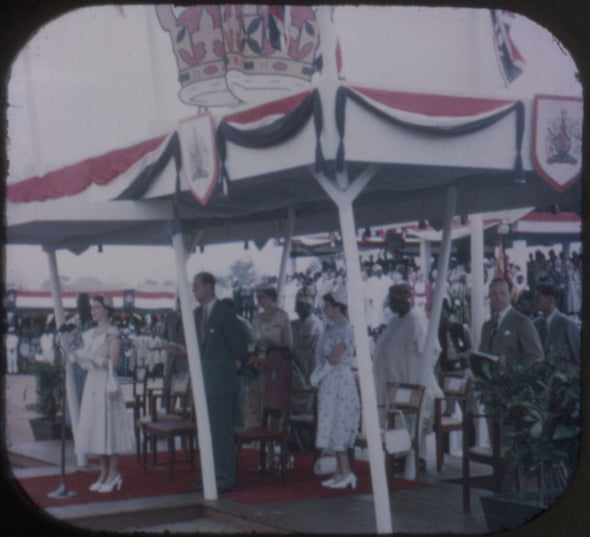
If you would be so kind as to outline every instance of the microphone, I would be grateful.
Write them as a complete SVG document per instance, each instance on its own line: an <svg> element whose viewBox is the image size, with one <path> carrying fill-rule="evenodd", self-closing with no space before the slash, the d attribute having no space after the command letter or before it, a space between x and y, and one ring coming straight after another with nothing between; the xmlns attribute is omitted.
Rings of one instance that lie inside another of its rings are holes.
<svg viewBox="0 0 590 537"><path fill-rule="evenodd" d="M59 328L58 333L70 332L76 329L76 326L73 324L69 323L65 323Z"/></svg>

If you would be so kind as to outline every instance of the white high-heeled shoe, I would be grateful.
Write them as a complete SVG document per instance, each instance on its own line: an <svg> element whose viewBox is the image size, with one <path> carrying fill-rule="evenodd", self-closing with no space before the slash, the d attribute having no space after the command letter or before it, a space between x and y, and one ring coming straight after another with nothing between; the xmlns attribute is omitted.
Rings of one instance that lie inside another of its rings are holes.
<svg viewBox="0 0 590 537"><path fill-rule="evenodd" d="M339 475L335 475L328 479L321 482L321 485L325 487L331 487L334 483L342 478L342 475L338 474Z"/></svg>
<svg viewBox="0 0 590 537"><path fill-rule="evenodd" d="M110 483L104 482L97 490L97 492L101 493L105 493L112 492L116 487L118 491L121 489L123 482L122 477L119 473Z"/></svg>
<svg viewBox="0 0 590 537"><path fill-rule="evenodd" d="M356 488L357 480L356 475L351 472L346 476L339 479L329 486L330 488L337 489L344 489L350 486L353 490Z"/></svg>
<svg viewBox="0 0 590 537"><path fill-rule="evenodd" d="M101 487L104 482L99 478L96 482L92 483L89 488L89 491L96 491Z"/></svg>

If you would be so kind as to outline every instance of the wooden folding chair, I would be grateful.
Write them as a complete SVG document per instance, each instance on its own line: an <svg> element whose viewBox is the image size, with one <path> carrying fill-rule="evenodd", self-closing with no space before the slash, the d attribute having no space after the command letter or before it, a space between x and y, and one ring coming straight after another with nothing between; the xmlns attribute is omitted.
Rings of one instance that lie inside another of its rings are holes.
<svg viewBox="0 0 590 537"><path fill-rule="evenodd" d="M444 395L435 399L435 409L434 424L436 443L436 456L437 470L441 472L444 455L445 438L448 438L448 434L453 431L462 431L463 425L463 416L456 417L454 411L455 405L459 405L463 415L467 409L467 399L469 387L469 379L459 375L448 374L444 376L442 380L442 390Z"/></svg>
<svg viewBox="0 0 590 537"><path fill-rule="evenodd" d="M286 470L288 462L288 440L290 409L290 393L291 385L290 381L291 367L287 355L287 350L281 347L272 347L267 350L265 370L265 388L262 421L260 427L244 428L236 429L235 439L236 445L236 486L239 486L242 472L243 445L259 441L259 468L261 472L267 472L266 457L266 449L268 444L272 449L276 445L280 446L280 474L282 482L286 485Z"/></svg>

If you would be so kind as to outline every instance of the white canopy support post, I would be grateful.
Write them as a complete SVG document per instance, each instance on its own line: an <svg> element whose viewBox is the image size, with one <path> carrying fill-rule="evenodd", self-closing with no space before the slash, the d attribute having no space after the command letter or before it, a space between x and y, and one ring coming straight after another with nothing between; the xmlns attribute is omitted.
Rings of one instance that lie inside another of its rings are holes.
<svg viewBox="0 0 590 537"><path fill-rule="evenodd" d="M289 208L285 241L283 248L277 289L278 301L278 306L282 308L284 305L283 296L283 292L287 268L287 264L291 250L292 239L295 221L295 212L293 208Z"/></svg>
<svg viewBox="0 0 590 537"><path fill-rule="evenodd" d="M484 305L484 243L483 220L482 213L470 215L469 217L471 225L471 235L470 239L471 255L471 321L472 343L474 348L478 348L481 334L481 328L483 324L485 316Z"/></svg>
<svg viewBox="0 0 590 537"><path fill-rule="evenodd" d="M172 240L175 256L177 275L177 281L185 339L192 390L198 426L197 428L204 496L205 500L215 500L218 496L215 472L209 415L203 377L200 352L194 320L190 289L187 276L185 243L182 233L179 232L173 235Z"/></svg>
<svg viewBox="0 0 590 537"><path fill-rule="evenodd" d="M56 326L58 330L65 322L65 314L63 305L60 281L55 250L51 249L46 249L49 265L50 279L53 302L54 302L54 311ZM64 362L65 366L66 382L66 397L71 423L71 427L75 446L77 442L77 429L79 418L79 403L75 386L72 363L66 359ZM76 452L76 460L78 466L83 467L87 465L87 455Z"/></svg>
<svg viewBox="0 0 590 537"><path fill-rule="evenodd" d="M385 464L385 456L383 448L377 406L374 377L368 337L362 292L358 284L361 280L356 230L352 205L355 198L362 190L377 171L377 166L371 165L365 169L346 191L342 191L321 174L313 173L317 180L338 207L347 274L346 283L347 288L349 317L354 330L354 337L360 385L363 417L366 429L377 529L377 533L392 533L391 511Z"/></svg>
<svg viewBox="0 0 590 537"><path fill-rule="evenodd" d="M426 278L429 276L431 267L430 265L431 253L431 242L425 239L420 239L419 243L420 251L420 264Z"/></svg>
<svg viewBox="0 0 590 537"><path fill-rule="evenodd" d="M438 337L438 331L447 278L449 261L451 249L451 236L453 219L455 214L457 199L457 191L456 187L451 186L447 191L443 224L443 232L437 267L437 277L434 290L427 333L424 348L424 355L428 363L429 357L433 360L432 365L434 368L435 362L433 355L434 351L436 338ZM429 367L426 367L423 373L423 380L422 384L427 385L427 380L432 371Z"/></svg>

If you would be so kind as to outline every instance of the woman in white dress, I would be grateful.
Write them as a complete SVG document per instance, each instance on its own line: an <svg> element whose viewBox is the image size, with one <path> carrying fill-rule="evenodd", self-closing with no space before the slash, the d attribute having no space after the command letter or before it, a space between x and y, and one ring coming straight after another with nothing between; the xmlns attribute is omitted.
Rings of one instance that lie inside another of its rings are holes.
<svg viewBox="0 0 590 537"><path fill-rule="evenodd" d="M96 326L83 333L83 347L70 353L70 358L88 371L82 397L78 426L76 436L76 452L87 454L98 455L101 469L100 478L90 486L90 491L107 492L122 488L122 479L118 467L118 454L133 450L132 433L123 396L120 390L113 393L107 391L107 383L109 376L109 360L114 373L119 359L121 341L118 329L111 324L110 318L114 311L112 299L104 294L91 298L91 316Z"/></svg>
<svg viewBox="0 0 590 537"><path fill-rule="evenodd" d="M333 476L322 482L323 486L340 489L350 486L354 489L356 485L356 476L352 471L347 449L354 446L360 419L360 402L353 372L351 368L354 352L353 330L346 316L346 307L347 303L344 285L324 296L324 311L328 319L329 323L318 344L317 368L318 374L312 374L311 382L316 385L319 383L318 394L318 419L316 439L316 447L321 450L335 451L338 466Z"/></svg>

